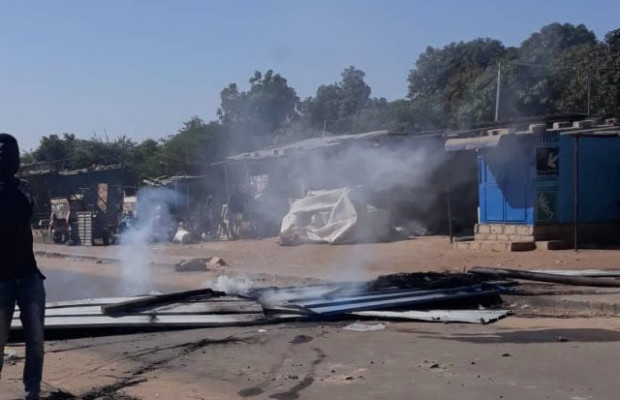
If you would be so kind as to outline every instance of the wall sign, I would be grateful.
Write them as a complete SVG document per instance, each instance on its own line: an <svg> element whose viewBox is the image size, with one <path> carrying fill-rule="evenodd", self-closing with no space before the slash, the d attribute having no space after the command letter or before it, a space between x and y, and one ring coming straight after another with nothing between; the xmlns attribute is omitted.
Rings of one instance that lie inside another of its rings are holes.
<svg viewBox="0 0 620 400"><path fill-rule="evenodd" d="M540 191L537 193L536 210L536 222L553 222L557 220L557 191Z"/></svg>
<svg viewBox="0 0 620 400"><path fill-rule="evenodd" d="M537 176L557 175L559 171L559 147L540 147L536 149L536 166Z"/></svg>

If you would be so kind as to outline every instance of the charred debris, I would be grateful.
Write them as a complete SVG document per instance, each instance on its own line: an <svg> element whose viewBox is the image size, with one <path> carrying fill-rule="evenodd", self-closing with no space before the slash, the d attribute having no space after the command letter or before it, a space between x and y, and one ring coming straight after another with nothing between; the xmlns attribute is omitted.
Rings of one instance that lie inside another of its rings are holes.
<svg viewBox="0 0 620 400"><path fill-rule="evenodd" d="M81 332L78 336L176 329L258 325L288 322L365 320L407 320L482 323L488 323L507 316L509 311L501 308L502 302L500 294L511 290L515 282L474 274L411 273L382 276L375 280L365 282L327 283L299 286L254 288L243 294L226 293L209 288L173 293L144 296L90 299L50 303L46 304L46 332L53 337L67 338ZM17 309L11 326L17 334L22 330Z"/></svg>
<svg viewBox="0 0 620 400"><path fill-rule="evenodd" d="M416 321L471 323L491 323L511 314L511 307L504 302L501 295L534 295L521 281L563 289L566 285L596 287L620 287L620 272L599 270L571 271L520 271L495 268L472 268L468 273L403 273L381 276L372 281L356 282L321 283L299 286L254 288L244 293L227 293L209 288L155 295L90 299L56 302L46 304L46 331L53 337L67 338L76 335L112 334L129 332L231 326L250 326L289 322L331 322L359 320ZM17 309L11 327L18 335L22 327Z"/></svg>

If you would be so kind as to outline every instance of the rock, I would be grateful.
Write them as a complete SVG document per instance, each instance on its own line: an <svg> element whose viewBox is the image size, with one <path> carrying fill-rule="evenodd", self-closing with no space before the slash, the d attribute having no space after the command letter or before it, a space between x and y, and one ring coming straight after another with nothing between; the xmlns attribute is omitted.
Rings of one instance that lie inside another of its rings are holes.
<svg viewBox="0 0 620 400"><path fill-rule="evenodd" d="M506 353L502 354L502 357L511 357L511 354L509 353Z"/></svg>
<svg viewBox="0 0 620 400"><path fill-rule="evenodd" d="M314 339L312 336L304 335L298 335L288 343L295 345L297 345L307 343L313 340Z"/></svg>
<svg viewBox="0 0 620 400"><path fill-rule="evenodd" d="M225 261L221 258L219 257L210 257L208 260L208 264L215 266L223 266L227 265Z"/></svg>
<svg viewBox="0 0 620 400"><path fill-rule="evenodd" d="M184 260L180 262L175 265L175 269L177 272L198 271L207 271L207 265L205 259L201 259L195 258L197 259Z"/></svg>

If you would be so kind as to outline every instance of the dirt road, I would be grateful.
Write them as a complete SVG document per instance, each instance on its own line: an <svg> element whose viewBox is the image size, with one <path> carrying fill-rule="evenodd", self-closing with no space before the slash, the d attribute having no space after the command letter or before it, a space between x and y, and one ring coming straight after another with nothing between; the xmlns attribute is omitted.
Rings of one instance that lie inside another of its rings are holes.
<svg viewBox="0 0 620 400"><path fill-rule="evenodd" d="M285 324L269 326L208 329L79 339L48 342L45 375L46 388L50 391L61 389L85 399L282 399L412 399L617 399L616 366L620 352L620 318L556 319L510 317L495 324L484 326L459 324L389 323L383 331L353 332L342 329L351 321L326 324ZM273 240L210 243L187 246L149 246L147 270L140 270L141 282L132 282L131 265L112 261L118 257L118 248L65 248L37 245L38 254L62 251L71 257L38 257L47 276L49 297L54 299L133 294L136 289L165 291L196 287L208 281L214 282L220 274L245 275L259 284L288 284L316 279L364 279L387 273L434 270L460 270L477 265L517 268L615 268L620 263L620 252L609 251L502 253L453 250L444 238L433 237L401 242L368 245L279 247ZM206 272L176 273L171 265L183 258L222 256L229 265ZM11 399L20 395L21 358L13 365L7 365L0 383L0 399ZM23 346L17 343L12 348L23 355Z"/></svg>
<svg viewBox="0 0 620 400"><path fill-rule="evenodd" d="M49 343L45 377L48 387L60 388L88 399L168 399L173 400L261 398L282 400L297 399L497 399L617 399L616 368L620 351L620 319L557 320L510 318L488 326L452 324L390 323L385 330L372 332L352 332L341 329L346 323L316 325L312 324L230 329L214 329L77 340ZM20 363L8 367L2 384L10 386L10 394L17 394Z"/></svg>
<svg viewBox="0 0 620 400"><path fill-rule="evenodd" d="M475 266L500 267L522 269L571 269L614 268L620 264L620 252L611 250L553 251L538 250L529 252L497 252L489 250L455 250L446 237L430 236L398 242L348 245L307 245L292 247L280 247L273 238L258 240L244 240L229 242L213 242L189 245L157 245L145 246L72 247L37 244L35 248L40 252L60 252L82 256L118 259L138 251L152 264L172 264L181 260L196 257L219 256L228 262L225 271L267 274L280 277L302 277L326 279L364 279L387 273L425 271L459 271ZM130 256L128 268L132 268ZM121 252L121 248L130 248Z"/></svg>

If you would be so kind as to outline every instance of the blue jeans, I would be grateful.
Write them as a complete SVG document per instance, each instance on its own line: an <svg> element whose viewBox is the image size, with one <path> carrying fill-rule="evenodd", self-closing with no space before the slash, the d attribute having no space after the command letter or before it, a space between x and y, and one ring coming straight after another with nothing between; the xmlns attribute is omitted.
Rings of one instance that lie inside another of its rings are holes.
<svg viewBox="0 0 620 400"><path fill-rule="evenodd" d="M0 370L1 372L5 344L8 339L9 331L16 303L20 311L20 319L22 323L26 352L25 364L23 374L23 381L27 399L38 399L42 377L44 353L44 338L45 292L42 275L36 274L20 280L0 281L0 355Z"/></svg>

